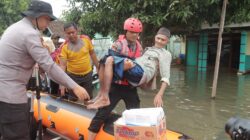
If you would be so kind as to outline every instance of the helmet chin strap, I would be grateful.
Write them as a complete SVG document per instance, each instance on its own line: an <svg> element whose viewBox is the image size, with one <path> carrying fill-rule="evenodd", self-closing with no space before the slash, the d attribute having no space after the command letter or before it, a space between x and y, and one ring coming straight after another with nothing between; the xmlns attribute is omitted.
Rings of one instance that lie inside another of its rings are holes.
<svg viewBox="0 0 250 140"><path fill-rule="evenodd" d="M40 29L38 23L38 18L36 18L36 26L39 31Z"/></svg>

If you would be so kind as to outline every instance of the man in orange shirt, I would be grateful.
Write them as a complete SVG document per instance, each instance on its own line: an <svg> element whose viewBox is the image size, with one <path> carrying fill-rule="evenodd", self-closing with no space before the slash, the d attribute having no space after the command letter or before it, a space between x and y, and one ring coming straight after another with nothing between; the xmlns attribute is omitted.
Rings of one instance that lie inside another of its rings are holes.
<svg viewBox="0 0 250 140"><path fill-rule="evenodd" d="M93 63L98 69L98 60L94 51L94 48L88 36L82 35L78 36L78 29L75 23L68 23L64 25L64 30L67 38L66 42L62 45L62 47L60 55L60 65L63 70L77 83L86 89L91 99L93 97L92 92L93 88L92 83L92 66L91 59ZM65 93L65 89L62 85L60 88L62 97ZM74 97L70 99L74 99L76 97ZM70 96L72 95L74 94L70 94Z"/></svg>

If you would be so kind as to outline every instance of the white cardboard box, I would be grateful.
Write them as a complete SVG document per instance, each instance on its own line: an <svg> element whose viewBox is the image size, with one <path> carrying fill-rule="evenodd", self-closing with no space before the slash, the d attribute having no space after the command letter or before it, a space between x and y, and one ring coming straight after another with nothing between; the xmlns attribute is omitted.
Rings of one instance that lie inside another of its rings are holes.
<svg viewBox="0 0 250 140"><path fill-rule="evenodd" d="M117 120L114 124L114 130L115 140L166 140L166 125L165 114L163 110L163 108L142 108L138 109L134 109L126 110L122 113L122 117Z"/></svg>
<svg viewBox="0 0 250 140"><path fill-rule="evenodd" d="M157 108L145 108L135 109L125 110L122 114L122 116L126 124L129 125L147 126L158 125L163 118L164 118L165 114L163 110L163 108L159 107Z"/></svg>
<svg viewBox="0 0 250 140"><path fill-rule="evenodd" d="M164 116L159 123L159 124L151 126L141 126L127 125L123 119L124 118L119 118L114 124L114 132L115 140L166 140L166 121Z"/></svg>

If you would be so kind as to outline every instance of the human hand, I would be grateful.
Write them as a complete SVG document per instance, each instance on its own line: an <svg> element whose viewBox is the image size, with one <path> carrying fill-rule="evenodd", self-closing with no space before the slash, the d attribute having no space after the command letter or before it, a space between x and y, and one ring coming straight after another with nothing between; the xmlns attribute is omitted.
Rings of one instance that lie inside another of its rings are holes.
<svg viewBox="0 0 250 140"><path fill-rule="evenodd" d="M45 72L42 67L41 68L39 64L38 66L39 74L44 74Z"/></svg>
<svg viewBox="0 0 250 140"><path fill-rule="evenodd" d="M39 69L39 67L37 63L34 65L35 70L36 69Z"/></svg>
<svg viewBox="0 0 250 140"><path fill-rule="evenodd" d="M43 47L47 49L50 54L51 52L51 50L48 44L44 41L42 41L42 47Z"/></svg>
<svg viewBox="0 0 250 140"><path fill-rule="evenodd" d="M163 103L162 96L158 94L154 97L154 106L157 107L162 107L163 105Z"/></svg>
<svg viewBox="0 0 250 140"><path fill-rule="evenodd" d="M132 62L134 61L130 61L132 60L126 58L125 60L124 58L124 71L128 70L135 66L136 65Z"/></svg>
<svg viewBox="0 0 250 140"><path fill-rule="evenodd" d="M60 86L60 92L61 96L64 96L65 94L65 87L64 86Z"/></svg>
<svg viewBox="0 0 250 140"><path fill-rule="evenodd" d="M74 93L78 98L78 99L83 101L84 100L89 100L90 99L89 95L86 90L82 87L78 85L72 89Z"/></svg>

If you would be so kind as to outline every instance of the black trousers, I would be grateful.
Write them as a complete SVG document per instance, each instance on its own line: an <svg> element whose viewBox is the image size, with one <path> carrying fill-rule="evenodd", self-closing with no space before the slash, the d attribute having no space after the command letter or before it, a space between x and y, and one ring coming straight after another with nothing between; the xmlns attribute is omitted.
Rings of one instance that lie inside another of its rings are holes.
<svg viewBox="0 0 250 140"><path fill-rule="evenodd" d="M82 76L83 75L78 75L67 72L68 76L71 78L78 84L84 88L85 88L85 89L88 93L90 97L91 100L93 97L93 89L92 80L93 82L92 76L93 72L92 71L88 73L87 74ZM70 96L74 96L71 98L76 98L75 94L71 91L69 91Z"/></svg>
<svg viewBox="0 0 250 140"><path fill-rule="evenodd" d="M56 96L60 96L59 88L59 84L58 84L52 80L50 80L51 94Z"/></svg>
<svg viewBox="0 0 250 140"><path fill-rule="evenodd" d="M92 120L90 125L88 129L92 132L97 133L98 133L101 127L104 123L106 119L110 116L110 114L112 111L116 106L120 100L123 100L125 103L126 109L139 108L140 106L140 102L139 97L137 91L138 90L134 87L118 85L113 83L111 86L111 88L109 94L110 101L110 105L99 109L96 114Z"/></svg>
<svg viewBox="0 0 250 140"><path fill-rule="evenodd" d="M29 120L28 115L29 115L28 111L29 111L27 103L21 104L11 104L3 102L0 101L0 134L2 135L2 139L5 140L28 140L30 139L29 132L29 124L28 126Z"/></svg>

